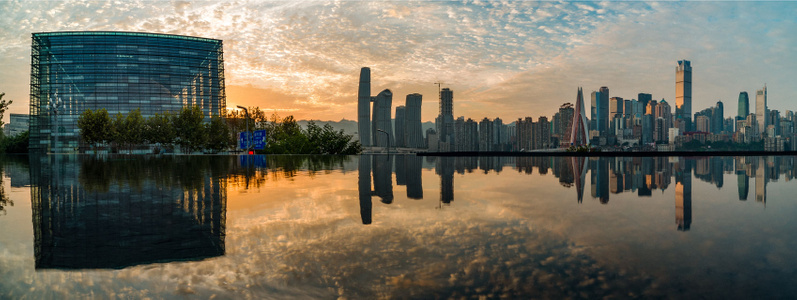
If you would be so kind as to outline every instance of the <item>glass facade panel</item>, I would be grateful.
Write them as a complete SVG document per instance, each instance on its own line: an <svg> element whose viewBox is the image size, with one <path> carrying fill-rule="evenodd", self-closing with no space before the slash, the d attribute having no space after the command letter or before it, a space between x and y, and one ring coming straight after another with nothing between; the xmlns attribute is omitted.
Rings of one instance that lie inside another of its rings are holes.
<svg viewBox="0 0 797 300"><path fill-rule="evenodd" d="M80 114L87 109L105 108L112 117L117 113L126 114L140 107L143 118L168 111L177 112L184 106L197 105L201 107L207 120L214 116L222 116L226 108L226 99L224 81L223 46L221 40L175 35L127 32L51 32L33 34L31 52L30 151L75 152L80 145L77 121ZM57 110L51 108L56 98L61 104Z"/></svg>

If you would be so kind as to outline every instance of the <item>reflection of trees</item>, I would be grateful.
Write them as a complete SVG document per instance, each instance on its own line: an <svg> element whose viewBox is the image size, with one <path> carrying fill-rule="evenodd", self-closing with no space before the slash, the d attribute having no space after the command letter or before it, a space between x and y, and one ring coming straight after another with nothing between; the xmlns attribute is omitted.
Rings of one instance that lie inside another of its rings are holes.
<svg viewBox="0 0 797 300"><path fill-rule="evenodd" d="M1 157L0 160L0 215L4 215L7 214L7 207L11 207L14 206L14 201L8 197L4 188L4 182L3 178L6 174L5 166L12 164L17 165L21 165L25 169L29 168L26 156L12 156L8 157Z"/></svg>

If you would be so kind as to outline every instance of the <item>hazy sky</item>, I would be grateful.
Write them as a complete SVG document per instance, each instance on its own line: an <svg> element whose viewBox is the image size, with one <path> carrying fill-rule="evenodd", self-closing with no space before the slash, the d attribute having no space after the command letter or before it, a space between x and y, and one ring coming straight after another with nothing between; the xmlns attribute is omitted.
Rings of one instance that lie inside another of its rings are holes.
<svg viewBox="0 0 797 300"><path fill-rule="evenodd" d="M755 91L767 83L770 109L797 110L797 2L644 2L420 1L276 1L186 2L130 1L102 2L0 1L0 90L15 101L10 111L23 114L28 112L31 32L93 30L144 31L217 38L224 41L228 108L237 105L256 106L285 115L326 120L355 119L359 68L367 65L372 71L372 94L387 88L394 92L393 106L403 105L407 93L423 93L423 120L432 121L438 112L437 81L454 90L454 115L476 119L500 117L508 122L524 116L551 116L563 102L575 102L577 86L583 86L586 95L602 86L609 86L611 95L634 99L639 92L652 93L654 99L674 102L676 60L691 59L693 68L693 113L723 100L727 115L736 112L739 91L748 91L753 99Z"/></svg>

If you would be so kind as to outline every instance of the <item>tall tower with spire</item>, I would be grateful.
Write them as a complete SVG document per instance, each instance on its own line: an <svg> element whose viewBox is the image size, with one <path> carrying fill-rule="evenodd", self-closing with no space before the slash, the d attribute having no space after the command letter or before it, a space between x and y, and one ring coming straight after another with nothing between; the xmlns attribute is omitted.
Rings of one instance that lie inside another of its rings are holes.
<svg viewBox="0 0 797 300"><path fill-rule="evenodd" d="M691 123L692 115L692 73L691 62L687 60L679 60L676 69L676 118L685 124L685 131L692 131Z"/></svg>
<svg viewBox="0 0 797 300"><path fill-rule="evenodd" d="M586 124L586 118L585 109L584 105L582 88L580 86L578 89L577 97L573 119L571 128L570 139L570 145L576 146L587 145L589 141L587 136L588 128Z"/></svg>

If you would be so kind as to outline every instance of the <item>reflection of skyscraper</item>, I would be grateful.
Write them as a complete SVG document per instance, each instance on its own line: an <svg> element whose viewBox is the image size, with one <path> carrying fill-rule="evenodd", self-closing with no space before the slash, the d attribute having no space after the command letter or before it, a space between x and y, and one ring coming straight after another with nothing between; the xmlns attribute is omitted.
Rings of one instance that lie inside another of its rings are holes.
<svg viewBox="0 0 797 300"><path fill-rule="evenodd" d="M150 158L139 160L108 160L89 157L40 156L31 158L31 200L33 216L35 268L42 269L122 268L135 265L175 261L190 261L225 255L226 204L226 190L223 182L225 170L212 169L236 158L230 157L176 159L172 158ZM208 160L227 161L220 164L208 164Z"/></svg>
<svg viewBox="0 0 797 300"><path fill-rule="evenodd" d="M675 192L676 223L678 231L688 231L691 226L692 216L691 193L691 172L690 161L683 159L673 167L677 170L675 170L676 183Z"/></svg>
<svg viewBox="0 0 797 300"><path fill-rule="evenodd" d="M743 201L747 200L748 195L749 191L749 177L743 172L738 172L737 170L737 180L739 199Z"/></svg>
<svg viewBox="0 0 797 300"><path fill-rule="evenodd" d="M570 166L572 166L573 178L574 176L577 195L578 203L581 203L583 198L583 188L585 181L585 177L587 169L587 157L571 157L570 160L571 161Z"/></svg>
<svg viewBox="0 0 797 300"><path fill-rule="evenodd" d="M371 146L371 124L370 107L371 97L370 74L370 69L367 67L363 67L360 74L358 96L358 135L362 146L367 147Z"/></svg>
<svg viewBox="0 0 797 300"><path fill-rule="evenodd" d="M383 203L388 204L392 203L394 198L392 182L392 155L375 155L373 158L373 170L374 194L379 197Z"/></svg>
<svg viewBox="0 0 797 300"><path fill-rule="evenodd" d="M404 160L405 164L405 168L407 184L407 197L410 199L423 199L422 176L422 157L413 155L409 155L411 156L406 156Z"/></svg>
<svg viewBox="0 0 797 300"><path fill-rule="evenodd" d="M371 163L372 157L369 155L359 155L358 174L358 185L360 209L360 213L363 224L372 224L372 207L371 184Z"/></svg>
<svg viewBox="0 0 797 300"><path fill-rule="evenodd" d="M454 171L454 157L440 157L437 159L436 172L440 176L441 182L441 195L440 199L441 203L446 204L450 204L454 199L453 179Z"/></svg>
<svg viewBox="0 0 797 300"><path fill-rule="evenodd" d="M761 202L766 206L766 185L767 181L766 176L766 163L763 157L757 158L758 166L755 172L755 181L756 186L755 188L756 198L756 202Z"/></svg>
<svg viewBox="0 0 797 300"><path fill-rule="evenodd" d="M589 130L586 123L585 107L584 106L583 95L581 87L578 88L575 110L572 121L571 130L569 137L570 144L576 146L584 145L588 144L588 140L587 131Z"/></svg>
<svg viewBox="0 0 797 300"><path fill-rule="evenodd" d="M592 197L598 199L603 204L607 204L609 200L609 167L607 158L600 157L590 161L591 187Z"/></svg>

